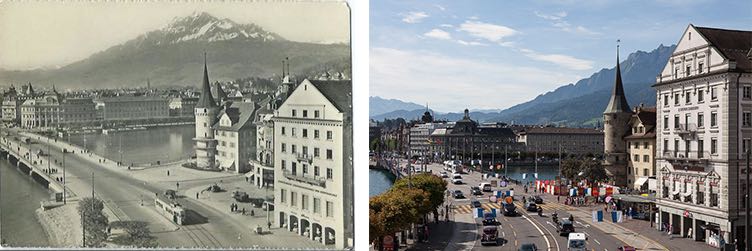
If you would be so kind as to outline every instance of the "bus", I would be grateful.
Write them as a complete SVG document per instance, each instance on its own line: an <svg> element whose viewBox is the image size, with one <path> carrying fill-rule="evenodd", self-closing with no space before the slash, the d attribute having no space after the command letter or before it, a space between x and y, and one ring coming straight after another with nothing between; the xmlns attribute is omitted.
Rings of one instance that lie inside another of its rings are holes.
<svg viewBox="0 0 752 251"><path fill-rule="evenodd" d="M158 212L170 220L174 223L178 225L184 225L186 216L184 208L178 203L171 198L166 194L159 194L155 199L155 206Z"/></svg>

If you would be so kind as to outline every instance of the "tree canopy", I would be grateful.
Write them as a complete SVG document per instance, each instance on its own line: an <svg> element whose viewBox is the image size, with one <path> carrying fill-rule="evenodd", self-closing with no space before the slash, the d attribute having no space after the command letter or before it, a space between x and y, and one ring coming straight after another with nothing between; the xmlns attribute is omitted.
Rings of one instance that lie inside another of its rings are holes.
<svg viewBox="0 0 752 251"><path fill-rule="evenodd" d="M600 161L592 158L586 158L580 159L570 158L562 161L562 176L563 176L570 180L574 180L585 179L592 182L597 182L604 181L608 179L606 172Z"/></svg>
<svg viewBox="0 0 752 251"><path fill-rule="evenodd" d="M422 209L424 214L432 211L444 203L447 186L447 182L443 179L435 175L427 173L422 173L420 174L414 175L410 178L405 178L397 180L392 187L392 190L407 189L411 182L413 188L421 189L429 194L431 203L427 207Z"/></svg>
<svg viewBox="0 0 752 251"><path fill-rule="evenodd" d="M384 236L393 234L409 227L411 223L417 222L424 214L421 209L429 207L431 203L428 193L420 189L413 188L411 189L403 188L405 189L392 189L380 195L371 198L369 202L369 236L371 241L378 239Z"/></svg>
<svg viewBox="0 0 752 251"><path fill-rule="evenodd" d="M103 201L93 197L86 197L81 200L78 205L78 213L82 216L84 231L86 242L84 243L85 247L103 247L108 235L106 231L109 223L108 218L103 214L104 205Z"/></svg>

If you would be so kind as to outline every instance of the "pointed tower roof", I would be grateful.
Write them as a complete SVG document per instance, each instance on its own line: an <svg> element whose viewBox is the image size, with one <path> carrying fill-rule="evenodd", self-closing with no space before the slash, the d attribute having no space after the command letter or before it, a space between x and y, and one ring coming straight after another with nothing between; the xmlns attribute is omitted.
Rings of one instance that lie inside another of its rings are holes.
<svg viewBox="0 0 752 251"><path fill-rule="evenodd" d="M631 112L630 106L628 105L623 86L622 81L620 69L619 56L619 45L617 44L616 68L616 72L615 83L609 103L604 112L605 113L616 113Z"/></svg>
<svg viewBox="0 0 752 251"><path fill-rule="evenodd" d="M217 103L214 100L211 93L211 89L208 77L208 73L206 59L206 53L204 52L205 59L204 64L203 80L201 92L201 96L195 108L212 108L217 107Z"/></svg>
<svg viewBox="0 0 752 251"><path fill-rule="evenodd" d="M223 100L227 99L228 97L227 93L223 90L219 82L215 82L215 87L216 95L217 99L220 99L220 103Z"/></svg>

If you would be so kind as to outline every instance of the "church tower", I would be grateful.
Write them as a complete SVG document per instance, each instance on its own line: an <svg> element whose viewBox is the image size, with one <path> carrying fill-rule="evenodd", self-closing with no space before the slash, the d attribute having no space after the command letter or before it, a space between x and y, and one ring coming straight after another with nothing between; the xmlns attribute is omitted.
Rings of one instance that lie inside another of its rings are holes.
<svg viewBox="0 0 752 251"><path fill-rule="evenodd" d="M604 112L604 166L608 175L613 179L614 185L621 186L625 186L627 178L627 159L626 144L623 138L629 133L629 128L628 124L632 114L625 95L621 77L619 58L619 47L617 44L617 57L615 84L609 103Z"/></svg>
<svg viewBox="0 0 752 251"><path fill-rule="evenodd" d="M204 53L205 59L204 65L203 80L201 92L201 96L195 107L195 125L196 135L194 139L195 143L196 157L196 161L197 167L205 169L216 169L215 161L216 147L217 142L214 136L214 131L212 127L217 120L217 115L219 111L219 107L212 96L206 62L206 53Z"/></svg>

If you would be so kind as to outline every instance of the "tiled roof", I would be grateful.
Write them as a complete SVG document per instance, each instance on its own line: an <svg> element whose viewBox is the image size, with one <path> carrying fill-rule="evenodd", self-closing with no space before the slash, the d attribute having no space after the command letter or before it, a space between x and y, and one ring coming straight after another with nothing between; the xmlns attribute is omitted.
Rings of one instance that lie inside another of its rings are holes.
<svg viewBox="0 0 752 251"><path fill-rule="evenodd" d="M715 47L719 49L722 54L727 58L736 62L737 69L746 72L752 72L752 60L747 56L752 50L752 31L732 30L714 28L704 27L695 27L701 34L705 38Z"/></svg>
<svg viewBox="0 0 752 251"><path fill-rule="evenodd" d="M348 114L352 114L352 104L351 100L352 92L352 82L349 80L309 80L309 82L317 88L337 109L344 113Z"/></svg>
<svg viewBox="0 0 752 251"><path fill-rule="evenodd" d="M522 129L519 133L526 134L602 134L603 132L597 129L589 128L577 128L555 127L530 127Z"/></svg>
<svg viewBox="0 0 752 251"><path fill-rule="evenodd" d="M243 102L232 102L231 104L220 111L217 118L221 118L223 115L227 114L230 119L233 125L229 127L225 126L220 126L220 123L218 122L212 127L215 129L224 130L237 131L247 125L252 125L253 120L253 116L255 108L255 104L251 103Z"/></svg>

